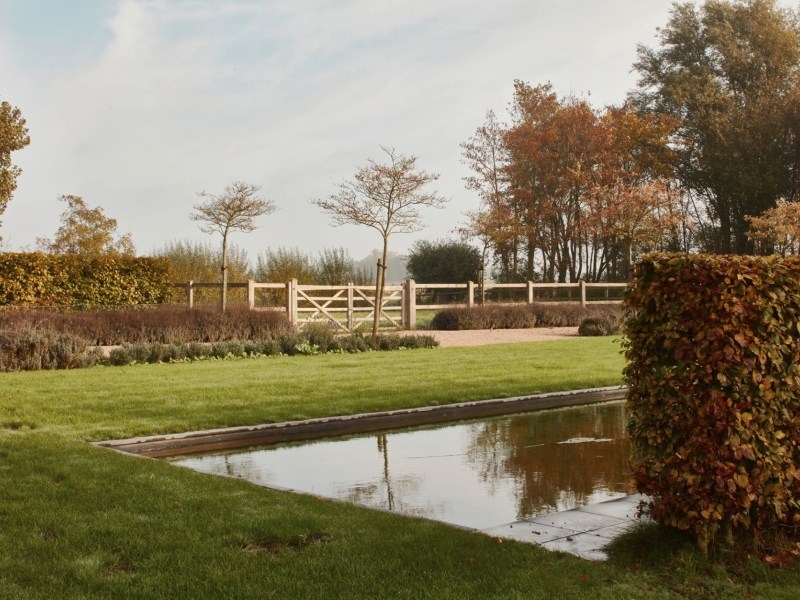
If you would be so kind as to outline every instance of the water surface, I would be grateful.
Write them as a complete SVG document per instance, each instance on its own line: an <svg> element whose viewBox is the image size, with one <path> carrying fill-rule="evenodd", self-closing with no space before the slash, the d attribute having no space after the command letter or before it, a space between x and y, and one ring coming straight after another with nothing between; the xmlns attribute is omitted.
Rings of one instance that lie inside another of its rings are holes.
<svg viewBox="0 0 800 600"><path fill-rule="evenodd" d="M175 463L203 472L236 476L261 485L275 485L394 511L476 528L483 528L619 497L627 493L629 443L625 436L624 404L616 403L528 413L440 426L250 448L240 451L171 459Z"/></svg>

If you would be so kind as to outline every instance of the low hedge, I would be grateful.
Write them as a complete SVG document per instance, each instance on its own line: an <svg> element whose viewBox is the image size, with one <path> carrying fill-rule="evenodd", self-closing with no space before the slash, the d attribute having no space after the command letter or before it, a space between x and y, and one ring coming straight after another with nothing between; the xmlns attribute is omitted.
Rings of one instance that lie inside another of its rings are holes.
<svg viewBox="0 0 800 600"><path fill-rule="evenodd" d="M543 327L578 327L586 318L603 318L620 326L622 322L622 313L618 305L598 305L583 307L578 303L569 303L536 303L529 305L491 305L446 309L437 313L431 321L430 329L439 330L513 329Z"/></svg>
<svg viewBox="0 0 800 600"><path fill-rule="evenodd" d="M208 343L192 342L127 344L111 350L109 358L104 358L102 352L85 337L68 332L56 331L45 324L37 327L20 327L0 329L0 371L85 368L99 364L126 365L136 363L154 363L211 359L248 358L276 355L311 355L331 353L349 353L437 347L438 343L432 336L383 334L375 339L358 334L340 335L333 326L323 323L312 323L296 333L285 332L268 339L236 339Z"/></svg>
<svg viewBox="0 0 800 600"><path fill-rule="evenodd" d="M182 306L170 306L100 310L52 310L8 309L0 311L0 329L23 329L46 328L64 333L70 333L84 338L92 345L115 345L152 343L201 342L208 343L229 340L271 339L291 331L292 327L284 313L275 311L248 310L246 306L232 305L223 314L218 307L203 306L192 309Z"/></svg>
<svg viewBox="0 0 800 600"><path fill-rule="evenodd" d="M58 255L37 252L29 253L7 253L0 253L0 305L14 306L97 306L157 304L169 301L172 291L168 260L162 258L113 256Z"/></svg>
<svg viewBox="0 0 800 600"><path fill-rule="evenodd" d="M704 552L717 541L731 542L738 537L757 541L773 533L797 534L800 517L800 280L799 258L654 254L639 262L625 305L633 312L624 329L625 336L628 430L633 444L632 469L638 491L650 496L650 512L658 522L691 532Z"/></svg>
<svg viewBox="0 0 800 600"><path fill-rule="evenodd" d="M111 350L108 361L110 365L123 366L131 364L158 363L216 359L255 358L280 355L315 355L331 353L352 353L438 347L438 342L430 335L401 336L394 334L380 334L376 340L357 334L336 337L333 342L323 347L310 341L310 336L301 334L297 335L285 335L273 340L260 340L219 342L212 344L144 344L125 346Z"/></svg>
<svg viewBox="0 0 800 600"><path fill-rule="evenodd" d="M0 371L43 370L81 368L93 366L101 356L100 352L87 350L87 340L73 334L57 332L46 329L30 329L26 330L0 329Z"/></svg>

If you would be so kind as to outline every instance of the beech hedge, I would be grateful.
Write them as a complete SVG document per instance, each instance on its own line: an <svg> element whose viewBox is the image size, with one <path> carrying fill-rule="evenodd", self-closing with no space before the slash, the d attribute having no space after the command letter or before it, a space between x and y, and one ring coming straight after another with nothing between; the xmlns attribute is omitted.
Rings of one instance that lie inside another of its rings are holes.
<svg viewBox="0 0 800 600"><path fill-rule="evenodd" d="M158 304L169 300L172 288L168 260L161 258L113 256L58 255L35 252L31 253L0 253L0 305L27 306L108 306L150 304Z"/></svg>
<svg viewBox="0 0 800 600"><path fill-rule="evenodd" d="M650 513L658 522L693 533L702 551L717 542L730 543L737 537L757 541L773 531L796 536L800 519L800 302L800 262L799 258L652 254L638 264L624 304L632 311L624 329L625 340L628 426L633 448L631 465L638 492L651 496Z"/></svg>

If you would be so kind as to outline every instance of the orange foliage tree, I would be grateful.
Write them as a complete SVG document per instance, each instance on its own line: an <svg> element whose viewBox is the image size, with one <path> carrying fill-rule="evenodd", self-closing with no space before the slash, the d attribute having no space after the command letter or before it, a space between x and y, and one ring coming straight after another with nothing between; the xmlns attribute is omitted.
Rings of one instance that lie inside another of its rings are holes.
<svg viewBox="0 0 800 600"><path fill-rule="evenodd" d="M477 213L468 213L468 222L461 231L481 240L494 254L497 278L507 281L543 279L547 281L612 280L628 277L633 256L654 249L683 249L686 231L691 225L682 195L670 185L670 170L675 154L669 141L679 123L670 117L641 114L628 105L595 110L586 99L573 96L559 97L550 84L533 86L517 80L510 110L511 124L500 124L491 110L475 135L462 145L464 160L472 172L465 185L478 193L482 203Z"/></svg>

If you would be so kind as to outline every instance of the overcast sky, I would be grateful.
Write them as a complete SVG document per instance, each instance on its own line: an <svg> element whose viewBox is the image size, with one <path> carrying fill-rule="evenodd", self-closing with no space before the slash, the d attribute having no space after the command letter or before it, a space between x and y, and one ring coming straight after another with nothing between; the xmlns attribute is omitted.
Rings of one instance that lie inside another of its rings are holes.
<svg viewBox="0 0 800 600"><path fill-rule="evenodd" d="M636 81L631 69L637 43L655 44L655 30L666 23L671 0L311 0L297 1L193 0L0 0L0 98L21 109L30 129L31 145L12 158L24 170L0 231L13 250L34 243L37 236L53 236L65 205L56 201L59 194L76 194L118 220L122 232L131 232L139 254L177 238L207 239L187 217L199 191L218 192L234 179L260 184L264 196L274 199L281 210L259 220L263 227L252 234L235 234L232 240L254 253L267 247L298 246L312 251L342 245L358 260L380 244L375 231L352 226L334 228L309 199L328 195L369 158L381 159L381 143L419 157L418 166L442 174L435 189L453 199L445 210L427 212L429 228L417 234L393 236L389 248L403 253L416 239L446 237L460 220L462 211L477 207L477 196L464 188L459 144L472 135L490 108L504 118L516 78L535 84L550 81L560 93L589 93L595 105L620 103Z"/></svg>

